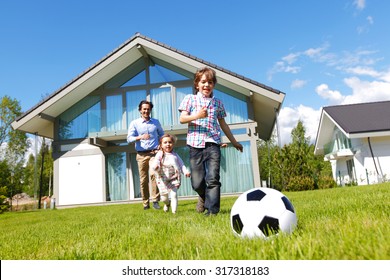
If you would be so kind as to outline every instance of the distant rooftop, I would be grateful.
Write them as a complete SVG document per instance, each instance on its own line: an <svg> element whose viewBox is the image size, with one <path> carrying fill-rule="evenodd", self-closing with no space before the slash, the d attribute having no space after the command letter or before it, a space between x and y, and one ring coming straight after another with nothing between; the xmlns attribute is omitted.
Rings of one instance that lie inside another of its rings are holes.
<svg viewBox="0 0 390 280"><path fill-rule="evenodd" d="M383 102L378 102L355 104L324 107L323 109L327 112L334 121L340 125L345 132L351 134L358 133L377 132L390 130L390 101L381 101Z"/></svg>

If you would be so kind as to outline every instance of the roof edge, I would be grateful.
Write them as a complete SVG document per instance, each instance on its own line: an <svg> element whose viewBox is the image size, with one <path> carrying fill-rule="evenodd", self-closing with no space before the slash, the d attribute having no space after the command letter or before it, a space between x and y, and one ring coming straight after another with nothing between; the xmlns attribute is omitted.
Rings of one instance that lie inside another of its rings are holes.
<svg viewBox="0 0 390 280"><path fill-rule="evenodd" d="M32 112L44 104L71 85L100 65L138 38L145 40L179 54L185 56L210 67L247 82L279 95L280 94L286 95L285 93L261 83L226 69L210 62L201 59L190 54L179 50L168 45L155 40L149 37L145 36L138 32L135 33L135 34L119 46L105 56L97 62L88 68L80 74L75 78L71 80L61 87L56 90L43 100L38 103L34 106L29 109L17 118L14 122L18 122Z"/></svg>

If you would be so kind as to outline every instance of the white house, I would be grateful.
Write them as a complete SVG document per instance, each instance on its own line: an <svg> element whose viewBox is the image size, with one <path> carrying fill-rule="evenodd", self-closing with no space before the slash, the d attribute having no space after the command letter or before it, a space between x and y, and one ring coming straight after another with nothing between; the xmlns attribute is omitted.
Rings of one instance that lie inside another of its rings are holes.
<svg viewBox="0 0 390 280"><path fill-rule="evenodd" d="M331 161L332 170L334 178L339 185L354 183L361 185L373 184L390 180L390 101L377 102L324 107L321 114L320 122L315 145L315 155L324 155L325 160Z"/></svg>
<svg viewBox="0 0 390 280"><path fill-rule="evenodd" d="M188 152L185 143L187 125L179 124L178 105L186 94L192 94L193 76L197 69L208 65L216 71L218 81L214 94L223 100L228 115L226 120L235 136L244 146L244 153L239 153L231 145L222 150L223 158L221 168L222 194L241 192L261 184L260 180L256 142L259 138L266 140L270 137L276 122L276 115L280 108L285 97L284 93L200 59L137 33L131 38L87 70L34 107L13 122L12 128L53 139L54 173L54 195L58 207L93 204L122 203L140 199L140 191L134 145L126 143L127 128L131 120L140 117L137 108L140 101L144 99L152 101L154 105L152 116L159 119L165 131L176 135L179 140L175 149L189 166ZM191 196L196 194L191 188L189 179L185 178L182 186L179 191L179 196ZM223 140L229 142L224 135Z"/></svg>

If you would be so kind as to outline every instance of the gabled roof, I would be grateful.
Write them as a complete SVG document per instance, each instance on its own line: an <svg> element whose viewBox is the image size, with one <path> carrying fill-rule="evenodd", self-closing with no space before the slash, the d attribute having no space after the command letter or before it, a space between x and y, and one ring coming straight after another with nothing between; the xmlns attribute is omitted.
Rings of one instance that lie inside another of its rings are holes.
<svg viewBox="0 0 390 280"><path fill-rule="evenodd" d="M384 101L380 102L377 102L343 105L324 107L321 114L320 122L316 140L316 154L320 154L324 145L332 140L334 128L336 126L349 138L360 138L384 136L390 135L390 101Z"/></svg>
<svg viewBox="0 0 390 280"><path fill-rule="evenodd" d="M138 33L137 32L134 36L106 56L98 62L71 81L53 93L44 100L29 110L12 123L13 128L30 133L36 134L50 138L54 138L54 119L70 107L82 99L125 69L143 57L162 62L188 73L195 73L197 69L206 66L213 68L217 74L218 84L222 85L248 97L254 105L254 119L258 124L259 137L266 140L270 138L276 120L275 111L279 111L285 96L283 92L277 90L213 64L154 40Z"/></svg>

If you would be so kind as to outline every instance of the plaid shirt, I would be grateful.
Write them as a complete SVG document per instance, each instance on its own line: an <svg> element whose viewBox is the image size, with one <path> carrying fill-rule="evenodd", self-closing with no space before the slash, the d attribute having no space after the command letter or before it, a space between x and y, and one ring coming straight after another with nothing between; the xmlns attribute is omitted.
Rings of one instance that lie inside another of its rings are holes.
<svg viewBox="0 0 390 280"><path fill-rule="evenodd" d="M196 96L192 94L185 96L178 109L180 111L187 111L191 115L195 114L200 111L203 107L207 107L208 111L208 116L205 118L195 120L188 123L187 145L197 148L204 148L207 138L219 144L221 143L221 131L218 120L226 117L226 112L224 107L222 101L214 97L210 98L204 98L199 92Z"/></svg>

